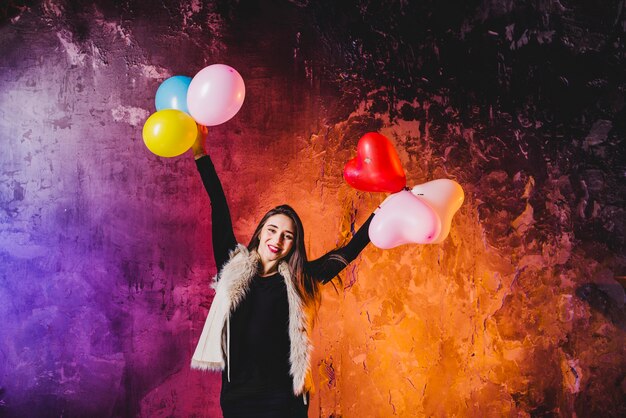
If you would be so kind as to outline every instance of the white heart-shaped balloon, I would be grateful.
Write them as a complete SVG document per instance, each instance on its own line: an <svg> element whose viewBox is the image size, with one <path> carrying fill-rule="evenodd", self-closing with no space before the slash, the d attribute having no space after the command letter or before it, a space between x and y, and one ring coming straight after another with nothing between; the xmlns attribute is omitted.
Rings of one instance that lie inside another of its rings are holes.
<svg viewBox="0 0 626 418"><path fill-rule="evenodd" d="M464 191L458 183L452 180L446 179L439 179L415 186L411 191L414 195L427 202L430 207L436 211L441 221L441 229L439 234L431 243L441 243L448 235L450 230L452 218L461 206L464 200Z"/></svg>
<svg viewBox="0 0 626 418"><path fill-rule="evenodd" d="M376 213L370 224L368 232L371 241L377 248L388 249L404 244L411 243L424 244L431 243L440 236L441 222L437 213L423 200L417 197L409 191L403 190L388 197L385 202Z"/></svg>

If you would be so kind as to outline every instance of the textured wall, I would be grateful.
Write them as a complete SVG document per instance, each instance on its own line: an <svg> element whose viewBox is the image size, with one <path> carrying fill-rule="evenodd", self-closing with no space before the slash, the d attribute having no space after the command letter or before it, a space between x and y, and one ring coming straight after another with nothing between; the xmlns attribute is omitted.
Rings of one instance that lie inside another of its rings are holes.
<svg viewBox="0 0 626 418"><path fill-rule="evenodd" d="M375 129L392 139L401 156L410 186L443 176L457 180L466 190L466 201L454 221L450 237L441 245L402 247L385 252L370 246L342 276L344 286L326 287L315 332L315 392L309 416L608 417L626 415L626 314L624 306L626 192L624 2L425 1L421 2L246 1L80 2L48 0L39 2L10 2L0 7L0 377L0 416L219 416L219 376L191 372L187 366L211 301L207 278L216 272L211 255L208 203L190 155L165 160L149 153L141 140L141 125L152 111L155 89L168 75L192 75L206 65L222 61L238 69L247 83L245 106L231 122L211 129L209 147L230 199L238 239L246 241L262 213L283 201L292 204L303 217L311 258L345 241L384 196L353 191L342 180L341 171L363 133Z"/></svg>

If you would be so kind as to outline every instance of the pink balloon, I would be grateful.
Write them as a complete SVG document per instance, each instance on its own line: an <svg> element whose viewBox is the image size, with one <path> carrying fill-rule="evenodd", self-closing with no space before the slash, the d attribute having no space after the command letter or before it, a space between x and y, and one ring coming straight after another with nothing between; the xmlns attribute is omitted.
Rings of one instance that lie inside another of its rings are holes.
<svg viewBox="0 0 626 418"><path fill-rule="evenodd" d="M447 179L438 179L413 187L411 192L415 195L428 203L431 208L436 211L441 221L442 226L439 236L434 239L432 243L441 243L448 235L450 230L452 218L461 206L464 200L464 192L461 186L457 182Z"/></svg>
<svg viewBox="0 0 626 418"><path fill-rule="evenodd" d="M245 85L242 77L234 68L223 64L215 64L204 68L195 75L190 84L187 93L187 105L190 114L200 125L213 126L221 124L229 120L241 109L245 96Z"/></svg>
<svg viewBox="0 0 626 418"><path fill-rule="evenodd" d="M377 212L369 226L369 236L372 243L377 247L383 249L388 249L409 243L426 244L431 243L440 236L441 222L436 212L425 202L408 191L403 190L388 197Z"/></svg>

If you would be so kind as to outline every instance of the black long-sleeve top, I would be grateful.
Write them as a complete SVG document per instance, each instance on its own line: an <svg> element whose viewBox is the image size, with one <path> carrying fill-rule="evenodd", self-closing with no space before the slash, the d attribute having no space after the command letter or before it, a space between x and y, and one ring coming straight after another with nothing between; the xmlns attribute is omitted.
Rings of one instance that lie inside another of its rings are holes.
<svg viewBox="0 0 626 418"><path fill-rule="evenodd" d="M277 390L291 391L292 381L289 362L290 342L288 332L289 309L286 286L282 277L278 272L268 277L255 276L250 284L250 288L245 298L230 316L231 337L229 362L230 372L230 382L226 377L227 373L222 374L222 401L233 401L251 395L261 395ZM226 198L220 181L210 157L205 156L196 160L197 167L210 198L212 210L212 239L214 256L218 270L228 261L230 251L236 248L237 243L233 230L231 217ZM360 228L346 246L336 249L305 265L306 273L316 280L326 283L339 274L350 262L354 260L369 242L368 230L373 214Z"/></svg>

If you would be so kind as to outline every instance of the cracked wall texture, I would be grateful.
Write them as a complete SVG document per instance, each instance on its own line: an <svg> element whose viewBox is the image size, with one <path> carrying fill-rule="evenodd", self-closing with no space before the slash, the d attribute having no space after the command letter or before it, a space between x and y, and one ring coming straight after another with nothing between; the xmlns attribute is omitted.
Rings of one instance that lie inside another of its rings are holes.
<svg viewBox="0 0 626 418"><path fill-rule="evenodd" d="M209 148L226 189L239 240L247 241L261 214L286 201L303 217L310 258L345 242L384 197L349 189L340 176L361 135L375 129L390 138L401 156L409 186L445 176L462 184L467 197L444 244L428 246L404 246L384 252L371 246L342 275L342 284L327 285L315 332L314 375L316 391L311 400L310 417L502 417L616 417L626 415L625 208L625 5L623 1L419 1L186 1L138 2L48 0L31 2L11 1L0 7L0 387L0 415L11 417L50 416L130 417L219 416L219 376L189 371L188 364L213 296L207 284L216 270L211 255L209 205L190 154L168 160L149 154L141 139L142 122L154 111L154 95L160 82L171 75L193 75L206 65L221 62L237 68L247 83L246 103L234 120L210 130Z"/></svg>

